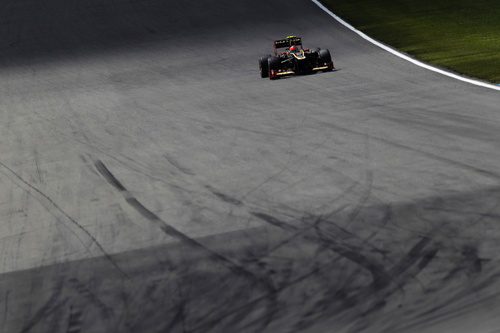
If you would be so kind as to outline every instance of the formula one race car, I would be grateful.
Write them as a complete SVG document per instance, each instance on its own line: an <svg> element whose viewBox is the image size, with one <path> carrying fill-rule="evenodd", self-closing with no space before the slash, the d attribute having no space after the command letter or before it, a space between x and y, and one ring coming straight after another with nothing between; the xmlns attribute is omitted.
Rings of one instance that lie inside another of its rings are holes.
<svg viewBox="0 0 500 333"><path fill-rule="evenodd" d="M259 58L260 73L262 78L268 77L272 80L284 76L289 75L308 74L320 71L332 71L334 67L330 53L328 49L304 49L302 46L302 38L294 36L289 36L284 39L275 41L273 55L269 55Z"/></svg>

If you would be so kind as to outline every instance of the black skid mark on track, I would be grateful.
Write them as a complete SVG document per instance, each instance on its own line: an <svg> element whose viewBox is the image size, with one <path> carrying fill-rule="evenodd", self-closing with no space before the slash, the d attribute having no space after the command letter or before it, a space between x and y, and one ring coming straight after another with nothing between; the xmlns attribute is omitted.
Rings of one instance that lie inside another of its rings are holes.
<svg viewBox="0 0 500 333"><path fill-rule="evenodd" d="M145 218L157 225L164 233L186 245L190 248L203 251L206 255L214 261L220 263L235 274L245 277L252 281L255 281L266 287L269 290L274 290L275 288L271 281L267 278L263 276L258 276L241 265L203 245L203 244L181 232L161 219L160 217L146 207L130 193L127 189L110 171L102 161L98 160L95 163L96 168L109 183L122 193L127 203Z"/></svg>
<svg viewBox="0 0 500 333"><path fill-rule="evenodd" d="M62 280L57 282L52 295L46 303L40 307L32 317L32 318L27 321L20 333L34 332L33 330L39 322L43 321L47 317L51 314L57 311L64 306L68 299L60 299L62 292L63 288L63 284Z"/></svg>
<svg viewBox="0 0 500 333"><path fill-rule="evenodd" d="M389 272L390 276L394 277L398 277L408 270L412 266L416 263L420 262L419 267L423 268L434 258L437 252L437 248L435 247L425 250L426 247L430 244L432 240L427 237L422 237L422 239L415 244L410 250Z"/></svg>
<svg viewBox="0 0 500 333"><path fill-rule="evenodd" d="M478 274L482 271L483 259L479 258L477 248L472 246L464 246L462 252L463 258L464 256L464 262L468 265L467 274L471 275L475 275Z"/></svg>
<svg viewBox="0 0 500 333"><path fill-rule="evenodd" d="M191 170L185 166L180 164L178 161L168 154L163 154L164 158L173 166L181 172L189 176L195 176L196 174Z"/></svg>
<svg viewBox="0 0 500 333"><path fill-rule="evenodd" d="M221 200L225 202L229 203L236 206L242 206L243 204L243 202L233 197L223 193L219 191L208 185L206 186L205 186L209 191Z"/></svg>
<svg viewBox="0 0 500 333"><path fill-rule="evenodd" d="M86 237L91 240L91 242L97 246L97 247L107 260L123 277L128 278L127 274L122 270L96 238L81 224L71 216L56 203L53 199L33 185L28 182L12 169L0 161L0 167L6 170L13 176L21 182L26 188L21 187L30 195L34 197L38 201L43 205L41 206L47 207L41 201L45 201L52 209L56 211L60 214L67 220L85 234Z"/></svg>
<svg viewBox="0 0 500 333"><path fill-rule="evenodd" d="M186 332L186 326L185 328L186 318L186 300L184 296L183 298L182 292L182 288L178 288L178 292L180 295L180 301L176 308L177 308L174 316L166 325L162 330L161 328L161 332L167 332L176 331L175 329L179 327L182 329L182 332Z"/></svg>
<svg viewBox="0 0 500 333"><path fill-rule="evenodd" d="M389 272L392 280L382 281L377 285L373 285L374 298L372 304L361 314L364 316L382 309L386 304L387 299L398 290L403 291L403 287L407 284L410 279L415 279L420 272L425 269L436 256L439 250L438 246L432 243L432 239L424 237L419 241L417 242L399 262ZM369 289L356 296L357 301L361 302L364 297L371 292Z"/></svg>
<svg viewBox="0 0 500 333"><path fill-rule="evenodd" d="M329 241L328 248L341 256L365 269L371 273L373 279L372 284L375 289L380 289L386 286L391 280L391 275L387 273L383 266L360 253L357 250L343 244L336 243L332 241ZM325 238L324 241L328 241Z"/></svg>
<svg viewBox="0 0 500 333"><path fill-rule="evenodd" d="M343 211L339 214L318 217L311 213L283 206L281 213L276 211L253 212L253 217L266 220L267 224L258 229L208 237L198 241L213 251L237 259L236 263L273 281L275 291L264 290L257 282L233 273L213 258L182 241L116 255L117 262L130 262L131 280L121 282L116 274L109 275L110 268L102 258L69 264L64 273L76 278L115 311L116 316L106 320L86 296L85 288L67 285L65 295L68 300L63 307L49 314L48 319L43 319L30 331L66 333L70 305L80 306L84 315L82 330L106 326L110 332L185 332L196 333L219 332L326 332L332 323L338 330L351 333L370 332L406 332L400 327L417 327L463 313L473 307L488 306L498 295L499 272L494 263L486 264L477 246L481 240L467 239L459 244L456 237L445 238L429 225L415 229L413 223L421 220L415 215L416 208L428 210L428 198L420 202L388 206L384 204L362 208L356 220L366 223L351 223L351 211ZM375 282L366 262L373 261L377 270L379 264L389 276L380 278ZM478 193L466 194L465 199L472 197L477 201L492 197L490 190ZM57 330L43 330L55 318L57 311L61 313ZM98 283L83 282L78 274L94 270L90 280ZM126 188L126 182L116 179L109 188ZM388 218L394 219L394 226L409 226L403 231L386 225ZM46 299L51 296L43 292L26 297ZM441 279L457 267L457 273L446 282ZM441 227L444 216L438 216L432 222ZM380 244L385 253L383 257L374 248ZM137 199L129 201L148 212ZM43 285L59 280L47 278ZM117 193L131 199L129 192ZM374 232L379 232L372 240L366 241ZM496 217L491 217L491 226L496 225ZM452 230L451 235L466 236ZM451 202L465 202L452 197ZM81 290L81 296L74 293L77 288Z"/></svg>
<svg viewBox="0 0 500 333"><path fill-rule="evenodd" d="M372 278L371 283L353 290L350 283L338 289L334 288L324 293L329 295L328 300L329 305L324 307L331 307L332 299L341 302L335 307L338 312L358 307L364 317L385 307L388 298L397 291L402 289L410 280L415 279L418 274L429 265L436 256L439 250L439 245L434 243L430 237L424 237L417 241L406 254L401 257L392 268L388 264L375 258L373 255L382 253L368 243L354 234L332 222L325 225L326 221L321 218L316 218L314 222L303 228L298 227L290 223L285 222L265 213L253 212L254 216L276 227L292 233L301 233L301 237L306 240L317 243L348 261L357 265L359 269L369 272ZM314 321L313 317L305 318L297 324L296 329L300 330ZM345 218L350 221L351 214ZM317 305L322 306L322 299ZM356 329L360 329L359 325Z"/></svg>
<svg viewBox="0 0 500 333"><path fill-rule="evenodd" d="M160 228L166 234L181 242L182 244L195 251L200 251L205 254L208 259L223 266L236 276L242 277L247 282L243 288L242 292L251 285L255 284L260 287L260 291L256 294L257 298L251 297L250 301L244 306L235 311L234 308L229 307L219 315L214 317L210 316L204 317L196 321L201 325L188 330L192 332L207 332L219 325L237 325L243 318L247 318L250 311L255 313L258 309L267 308L253 324L263 330L272 320L278 309L277 290L272 278L268 277L266 273L261 271L257 272L248 270L245 266L211 249L194 239L181 232L161 219L160 217L146 207L136 198L127 189L111 172L102 161L98 160L95 165L100 174L114 187L122 194L126 202L140 214ZM174 326L179 327L179 322L184 322L186 314L183 304L177 308L177 314L173 324Z"/></svg>
<svg viewBox="0 0 500 333"><path fill-rule="evenodd" d="M263 213L257 212L253 212L252 215L274 226L278 227L287 231L294 232L298 229L294 227L289 224L282 221L270 215Z"/></svg>
<svg viewBox="0 0 500 333"><path fill-rule="evenodd" d="M318 225L322 222L321 218L316 219L315 224L304 228L298 228L288 223L282 221L270 215L263 213L255 212L251 214L266 222L289 232L301 232L303 237L311 241L320 243L334 252L365 269L371 273L372 275L374 285L378 285L382 281L390 281L390 274L384 269L383 265L375 260L364 255L360 248L358 246L354 246L344 241L339 241L336 239L337 235L330 235L323 231L318 229ZM347 232L340 228L336 228L343 234ZM315 234L310 230L314 228Z"/></svg>
<svg viewBox="0 0 500 333"><path fill-rule="evenodd" d="M95 294L90 291L88 287L75 278L71 278L69 281L71 287L76 290L79 295L83 297L98 308L105 319L113 316L114 312L112 308L103 303Z"/></svg>
<svg viewBox="0 0 500 333"><path fill-rule="evenodd" d="M69 311L68 327L67 328L66 333L79 333L81 332L82 324L82 314L81 310L71 305Z"/></svg>
<svg viewBox="0 0 500 333"><path fill-rule="evenodd" d="M452 279L461 272L464 272L468 277L474 276L481 273L483 266L484 259L479 258L477 248L473 246L464 246L462 249L460 261L457 264L455 268L448 272L448 274L441 280L445 283Z"/></svg>
<svg viewBox="0 0 500 333"><path fill-rule="evenodd" d="M40 171L39 160L38 152L35 148L34 153L34 164L35 164L38 181L40 184L44 183L44 181L41 170Z"/></svg>
<svg viewBox="0 0 500 333"><path fill-rule="evenodd" d="M343 127L330 123L326 124L326 126L345 132L356 135L364 136L368 136L370 140L376 141L395 147L399 148L403 150L411 151L434 160L440 161L449 165L461 168L465 170L473 172L484 176L494 180L500 180L500 173L475 166L470 164L455 160L420 149L413 147L400 143L395 142L385 138L373 136L350 129Z"/></svg>
<svg viewBox="0 0 500 333"><path fill-rule="evenodd" d="M113 186L118 190L122 192L124 192L128 190L123 186L109 170L104 164L102 161L99 160L95 162L95 165L100 174Z"/></svg>

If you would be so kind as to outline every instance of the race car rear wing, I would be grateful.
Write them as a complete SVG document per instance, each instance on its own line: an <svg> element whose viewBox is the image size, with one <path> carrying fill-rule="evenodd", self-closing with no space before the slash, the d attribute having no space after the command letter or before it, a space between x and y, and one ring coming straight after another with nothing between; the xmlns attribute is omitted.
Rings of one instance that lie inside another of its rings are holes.
<svg viewBox="0 0 500 333"><path fill-rule="evenodd" d="M302 40L300 37L296 37L292 36L285 39L279 40L274 41L274 45L275 49L284 48L286 48L295 45L302 45Z"/></svg>

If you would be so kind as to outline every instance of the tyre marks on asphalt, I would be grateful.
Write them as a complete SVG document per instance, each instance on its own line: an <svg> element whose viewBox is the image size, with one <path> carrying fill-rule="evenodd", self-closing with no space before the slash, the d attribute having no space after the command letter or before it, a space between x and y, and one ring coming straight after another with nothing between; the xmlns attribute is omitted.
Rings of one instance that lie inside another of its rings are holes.
<svg viewBox="0 0 500 333"><path fill-rule="evenodd" d="M270 210L224 201L249 212L251 216L268 224L266 232L253 234L249 231L240 232L241 239L230 236L219 238L215 243L233 242L229 250L222 250L208 241L195 240L169 225L136 198L102 161L94 161L95 170L116 190L122 195L128 205L168 235L179 241L179 251L171 247L132 254L130 279L120 282L118 276L101 273L105 283L94 284L92 279L100 279L98 271L87 281L85 277L80 278L78 272L88 270L94 263L67 270L72 275L64 281L66 293L59 293L51 303L44 304L33 316L25 332L40 331L37 323L47 316L63 313L60 328L51 332L82 332L93 327L91 323L100 323L98 327L116 327L119 332L152 331L158 328L171 332L258 332L305 331L334 317L339 325L345 322L358 322L346 332L373 332L396 331L404 324L391 318L391 329L370 326L372 320L386 316L385 312L397 315L392 308L395 302L408 303L408 310L403 313L407 326L418 327L429 318L440 318L458 313L449 304L469 304L471 292L482 292L494 284L494 273L487 279L481 279L492 270L475 245L446 239L446 235L459 236L469 222L465 220L458 225L448 223L441 215L430 215L428 224L422 224L416 217L441 211L453 220L458 203L475 206L472 198L493 197L498 191L468 194L463 198L438 198L405 204L369 206L361 192L360 204L347 211L339 201L337 210L317 216L290 208L279 215L278 210ZM424 301L412 303L416 292L423 293L419 299L432 296L436 313L425 312L433 308ZM463 279L470 282L471 288L454 292L453 286ZM497 217L496 210L488 206L487 223ZM468 217L476 222L476 217L485 215L481 208ZM115 262L129 262L121 255L116 255ZM204 186L211 192L223 193L214 187ZM454 252L453 263L445 257ZM444 290L441 300L435 297ZM105 314L119 313L119 317ZM416 223L420 229L412 230Z"/></svg>
<svg viewBox="0 0 500 333"><path fill-rule="evenodd" d="M371 282L353 289L353 283L348 283L343 286L325 286L324 290L325 298L320 297L313 309L305 314L295 327L296 330L301 330L315 322L313 313L325 313L324 301L330 296L330 308L335 308L340 312L355 308L361 311L361 316L366 316L384 307L388 299L396 292L404 293L405 286L413 280L420 284L417 277L436 257L441 244L430 237L420 237L409 250L398 258L384 250L378 249L368 241L377 234L374 230L367 238L361 238L354 233L342 227L339 223L349 225L352 230L353 223L357 218L365 219L373 208L369 207L358 207L343 216L329 215L327 220L323 217L310 217L308 223L299 218L287 222L265 213L259 212L251 213L256 217L288 233L292 233L295 240L319 244L323 250L328 250L360 268L371 275ZM385 213L379 216L380 220L378 224L385 226L392 217L392 209L383 209ZM365 329L358 325L352 332L361 331ZM320 272L316 271L311 278L316 279ZM349 271L353 270L352 266Z"/></svg>
<svg viewBox="0 0 500 333"><path fill-rule="evenodd" d="M2 331L5 331L5 326L9 313L9 297L11 293L11 290L7 290L5 293L5 295L3 301L3 318L1 322L2 323L1 328Z"/></svg>
<svg viewBox="0 0 500 333"><path fill-rule="evenodd" d="M66 332L67 333L79 333L81 332L82 324L82 313L81 309L78 308L72 305L71 304L69 311L69 315L68 326Z"/></svg>
<svg viewBox="0 0 500 333"><path fill-rule="evenodd" d="M443 278L443 282L445 282L453 279L457 274L462 273L466 274L468 276L474 276L482 272L483 265L484 259L479 258L478 251L477 247L465 245L462 250L460 259L457 263L456 267L452 270Z"/></svg>
<svg viewBox="0 0 500 333"><path fill-rule="evenodd" d="M98 309L100 314L106 319L114 316L113 308L108 306L101 301L98 296L93 293L85 284L80 282L77 278L73 277L68 280L70 288L74 289L78 294L78 295L82 297L90 304L91 304Z"/></svg>
<svg viewBox="0 0 500 333"><path fill-rule="evenodd" d="M44 180L43 173L40 168L39 157L38 151L35 149L33 154L34 158L34 162L36 169L36 173L37 177L36 182L38 182L40 184L44 183Z"/></svg>
<svg viewBox="0 0 500 333"><path fill-rule="evenodd" d="M447 157L430 152L420 148L409 146L409 145L385 138L368 134L348 128L343 127L332 123L328 123L324 125L343 132L360 136L367 137L371 140L395 147L404 151L410 151L433 160L437 161L465 170L475 173L494 180L500 180L500 173L482 167L478 167L465 162L458 161Z"/></svg>
<svg viewBox="0 0 500 333"><path fill-rule="evenodd" d="M215 189L211 186L210 185L206 185L205 188L206 188L214 195L221 200L227 203L237 206L242 206L243 204L243 202L236 198L221 192Z"/></svg>
<svg viewBox="0 0 500 333"><path fill-rule="evenodd" d="M33 328L40 322L55 312L63 308L67 301L67 298L61 299L63 288L63 281L61 280L56 282L56 284L49 299L35 312L25 324L19 333L24 333L33 332Z"/></svg>
<svg viewBox="0 0 500 333"><path fill-rule="evenodd" d="M71 226L76 228L68 228L76 237L90 254L90 246L81 238L85 238L97 247L100 252L108 261L125 279L127 275L112 258L101 243L97 240L91 232L71 216L48 195L37 187L26 180L19 174L2 162L0 160L0 172L4 173L14 183L39 202L50 214L54 216L57 222L63 221Z"/></svg>
<svg viewBox="0 0 500 333"><path fill-rule="evenodd" d="M106 165L100 160L95 160L95 166L99 173L117 190L122 194L126 202L143 217L152 222L158 227L167 235L179 241L191 251L203 253L210 261L220 264L231 272L236 277L241 277L246 280L245 287L252 286L253 291L258 291L256 295L251 298L249 302L235 311L233 308L220 310L220 313L212 317L202 318L202 326L198 329L202 332L207 331L220 324L221 321L234 321L239 322L238 317L244 318L249 317L248 311L255 312L260 312L252 309L256 306L267 309L265 311L261 311L252 325L257 325L260 329L264 329L271 321L278 308L276 287L272 277L268 276L268 272L257 265L250 265L228 257L217 252L199 242L178 230L163 220L156 214L143 205L137 198L133 196L123 184L114 176ZM203 186L220 200L235 206L242 206L243 202L219 191L208 185ZM184 301L178 305L176 318L184 315ZM177 325L178 319L174 318L169 325ZM259 301L256 302L252 301L256 296ZM247 296L241 295L242 299L246 299Z"/></svg>
<svg viewBox="0 0 500 333"><path fill-rule="evenodd" d="M101 160L97 160L95 163L96 168L103 177L122 194L127 203L146 219L152 222L166 234L193 249L200 250L206 254L214 261L222 264L231 271L239 276L243 276L253 281L257 281L269 290L273 290L274 286L268 279L258 275L248 270L243 266L236 262L208 248L201 243L178 230L163 220L156 214L143 205L138 199L134 197L120 181L115 177Z"/></svg>
<svg viewBox="0 0 500 333"><path fill-rule="evenodd" d="M255 211L254 218L267 219L269 225L257 230L245 230L226 235L215 235L197 241L222 257L229 258L247 270L261 274L275 285L273 290L266 289L252 278L235 272L206 252L183 241L155 248L138 250L116 255L115 261L128 263L130 280L120 280L103 258L69 263L37 272L17 273L8 279L18 280L17 275L45 277L43 282L28 280L31 285L45 285L45 291L24 291L21 296L43 300L39 310L33 312L30 332L67 332L70 323L73 330L83 332L102 327L122 332L241 332L340 331L356 333L363 332L405 332L404 328L417 330L428 322L456 316L482 303L500 301L500 296L492 293L500 273L473 242L457 241L469 219L484 215L483 209L448 226L445 218L455 219L454 207L460 203L474 206L500 191L471 193L459 198L438 198L402 204L393 204L389 215L385 205L363 207L352 221L351 211L344 211L328 216L293 216L290 211L277 215ZM423 225L416 216L434 212L439 208L447 212L446 217L434 215L429 225ZM64 291L60 292L50 286L59 280L61 271L65 272ZM490 212L485 223L496 223L497 215L489 206L489 201L481 207L487 207ZM58 312L61 319L59 327L51 330L45 329ZM48 292L57 294L52 302L44 303L50 296ZM117 315L103 316L109 307ZM369 241L364 241L376 230L380 231ZM19 290L14 288L13 297L19 297ZM444 234L456 235L446 239ZM399 224L409 229L398 228ZM413 229L417 224L421 230Z"/></svg>
<svg viewBox="0 0 500 333"><path fill-rule="evenodd" d="M267 214L258 212L252 212L254 216L272 225L280 228L288 232L300 234L303 238L315 243L319 243L336 253L357 264L372 274L373 281L385 281L390 280L390 275L385 270L379 260L375 258L372 251L367 251L361 246L356 246L353 241L354 235L348 235L346 238L346 233L341 231L338 227L335 228L338 233L334 233L330 231L320 230L320 224L329 223L320 217L316 218L313 223L301 228L285 222ZM335 225L332 222L329 226ZM350 240L345 240L350 238Z"/></svg>
<svg viewBox="0 0 500 333"><path fill-rule="evenodd" d="M389 270L383 268L389 265L379 258L383 257L384 251L376 248L354 234L349 232L338 226L332 221L326 221L318 218L314 226L300 229L293 226L268 215L260 213L255 213L254 215L273 225L278 226L290 232L301 232L303 237L308 240L321 243L324 247L329 249L361 267L371 273L373 278L372 285L377 289L386 287L394 278L400 275L404 272L416 262L423 258L432 259L437 250L434 247L430 252L422 253L423 249L427 247L431 242L430 238L424 237L414 245L414 246L399 262L399 263ZM325 224L327 227L320 227Z"/></svg>
<svg viewBox="0 0 500 333"><path fill-rule="evenodd" d="M190 176L194 176L196 175L192 170L185 166L180 164L174 157L169 154L165 153L163 156L168 162L178 170L186 175Z"/></svg>

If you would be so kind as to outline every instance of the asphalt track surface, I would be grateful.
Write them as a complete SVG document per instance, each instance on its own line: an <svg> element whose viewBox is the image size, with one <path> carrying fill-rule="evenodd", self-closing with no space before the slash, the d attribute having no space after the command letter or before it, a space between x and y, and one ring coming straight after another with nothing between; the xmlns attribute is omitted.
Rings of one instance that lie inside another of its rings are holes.
<svg viewBox="0 0 500 333"><path fill-rule="evenodd" d="M0 8L0 332L496 332L500 326L500 149L500 94L459 82L419 68L381 50L348 31L307 0L79 0L5 0ZM257 57L268 53L273 39L291 34L301 35L308 46L330 48L339 71L272 81L258 78Z"/></svg>

